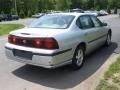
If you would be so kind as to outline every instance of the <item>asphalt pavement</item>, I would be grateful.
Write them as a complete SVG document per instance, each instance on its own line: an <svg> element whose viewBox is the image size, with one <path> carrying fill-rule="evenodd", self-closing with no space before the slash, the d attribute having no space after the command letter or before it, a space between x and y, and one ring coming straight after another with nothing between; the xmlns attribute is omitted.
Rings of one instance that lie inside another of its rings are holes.
<svg viewBox="0 0 120 90"><path fill-rule="evenodd" d="M102 78L103 74L112 62L114 62L117 56L119 55L120 51L120 18L116 15L111 15L113 16L109 16L101 17L101 19L105 22L107 22L111 27L113 31L112 43L110 47L102 47L97 50L88 56L86 57L86 61L84 65L80 70L74 71L70 69L70 66L67 66L58 68L51 70L38 67L34 66L25 65L25 64L10 60L6 58L4 51L4 46L7 41L7 36L1 36L0 39L0 90L52 90L56 89L61 90L94 90L95 87L101 78ZM27 19L20 21L21 20L14 22L16 21L11 21L10 23L23 23L23 21L26 26L34 19ZM1 22L3 23L7 23L9 22Z"/></svg>

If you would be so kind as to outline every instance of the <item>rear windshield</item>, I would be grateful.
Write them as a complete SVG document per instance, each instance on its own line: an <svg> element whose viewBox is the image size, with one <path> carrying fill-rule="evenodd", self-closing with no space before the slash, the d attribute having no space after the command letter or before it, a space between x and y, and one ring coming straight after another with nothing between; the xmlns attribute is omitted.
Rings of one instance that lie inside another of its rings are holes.
<svg viewBox="0 0 120 90"><path fill-rule="evenodd" d="M32 23L31 24L29 27L32 28L46 28L59 29L64 29L69 27L75 17L76 16L68 15L46 15L44 16L43 16L40 18L36 20Z"/></svg>

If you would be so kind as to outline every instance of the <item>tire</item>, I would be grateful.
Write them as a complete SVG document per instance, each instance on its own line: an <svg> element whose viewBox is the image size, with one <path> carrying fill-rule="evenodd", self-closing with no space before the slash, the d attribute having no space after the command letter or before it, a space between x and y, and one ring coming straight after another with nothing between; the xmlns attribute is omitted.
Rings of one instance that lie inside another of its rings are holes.
<svg viewBox="0 0 120 90"><path fill-rule="evenodd" d="M105 46L110 46L111 42L111 35L112 34L108 33L105 44Z"/></svg>
<svg viewBox="0 0 120 90"><path fill-rule="evenodd" d="M75 51L72 62L72 66L74 70L80 69L83 65L84 62L85 50L82 46L79 46Z"/></svg>

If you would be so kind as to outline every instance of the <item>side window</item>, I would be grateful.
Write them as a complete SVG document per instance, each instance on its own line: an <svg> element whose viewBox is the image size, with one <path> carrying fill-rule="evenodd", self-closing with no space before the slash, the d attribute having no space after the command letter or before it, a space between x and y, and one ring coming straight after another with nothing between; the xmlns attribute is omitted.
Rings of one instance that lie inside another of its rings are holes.
<svg viewBox="0 0 120 90"><path fill-rule="evenodd" d="M94 16L90 16L93 22L95 27L100 27L101 25L101 23L98 18Z"/></svg>
<svg viewBox="0 0 120 90"><path fill-rule="evenodd" d="M79 20L80 18L80 22L82 29L88 29L94 27L93 23L88 15L84 15L86 16L80 16Z"/></svg>

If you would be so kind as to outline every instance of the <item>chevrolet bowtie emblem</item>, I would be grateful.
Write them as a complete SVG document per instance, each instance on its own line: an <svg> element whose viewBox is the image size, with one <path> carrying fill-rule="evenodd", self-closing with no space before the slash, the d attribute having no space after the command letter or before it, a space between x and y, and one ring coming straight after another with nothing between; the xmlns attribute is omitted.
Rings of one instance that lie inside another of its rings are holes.
<svg viewBox="0 0 120 90"><path fill-rule="evenodd" d="M27 41L25 40L22 41L25 45Z"/></svg>

